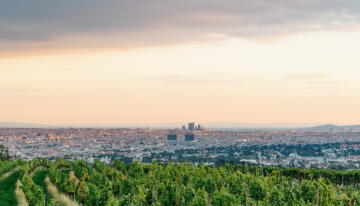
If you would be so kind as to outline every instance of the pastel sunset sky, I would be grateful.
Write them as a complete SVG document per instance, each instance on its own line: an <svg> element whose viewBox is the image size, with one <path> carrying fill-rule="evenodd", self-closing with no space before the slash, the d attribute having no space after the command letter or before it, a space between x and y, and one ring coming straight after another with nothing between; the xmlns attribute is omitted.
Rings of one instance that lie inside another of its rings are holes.
<svg viewBox="0 0 360 206"><path fill-rule="evenodd" d="M59 1L39 0L0 0L0 121L51 124L119 124L185 122L244 122L248 123L297 122L301 123L320 122L333 122L345 124L360 124L360 0L222 0L184 0L180 1L158 0L63 0Z"/></svg>

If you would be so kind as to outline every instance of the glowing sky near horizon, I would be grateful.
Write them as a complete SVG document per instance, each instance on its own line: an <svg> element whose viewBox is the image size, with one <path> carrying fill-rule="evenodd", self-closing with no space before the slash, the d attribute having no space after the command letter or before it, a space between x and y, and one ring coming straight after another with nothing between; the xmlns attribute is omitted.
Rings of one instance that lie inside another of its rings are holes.
<svg viewBox="0 0 360 206"><path fill-rule="evenodd" d="M360 124L360 7L357 1L279 1L270 2L261 0L256 4L239 1L225 1L232 6L220 5L215 1L175 2L156 0L151 4L141 0L131 2L107 0L102 3L80 0L74 3L74 11L65 6L72 2L57 3L40 0L32 0L21 6L22 1L0 2L0 121L23 122L50 124L119 124L185 122L237 122L256 123L289 122L307 123L316 122L334 122L346 124Z"/></svg>

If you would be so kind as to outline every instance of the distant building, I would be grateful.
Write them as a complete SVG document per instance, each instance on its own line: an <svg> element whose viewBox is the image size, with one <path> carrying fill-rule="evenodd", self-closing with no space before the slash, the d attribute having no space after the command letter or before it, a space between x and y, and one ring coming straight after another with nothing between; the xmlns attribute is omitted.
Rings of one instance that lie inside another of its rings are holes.
<svg viewBox="0 0 360 206"><path fill-rule="evenodd" d="M194 141L195 139L195 135L193 133L189 132L185 134L185 141Z"/></svg>
<svg viewBox="0 0 360 206"><path fill-rule="evenodd" d="M202 131L202 130L201 127L202 129L201 125L198 125L198 131Z"/></svg>
<svg viewBox="0 0 360 206"><path fill-rule="evenodd" d="M184 126L182 126L182 130L185 131L186 129L186 127Z"/></svg>
<svg viewBox="0 0 360 206"><path fill-rule="evenodd" d="M167 140L170 141L168 140L173 141L177 141L177 134L173 133L169 133L167 136Z"/></svg>
<svg viewBox="0 0 360 206"><path fill-rule="evenodd" d="M188 123L188 130L190 131L194 131L195 129L195 127L194 122L192 123Z"/></svg>

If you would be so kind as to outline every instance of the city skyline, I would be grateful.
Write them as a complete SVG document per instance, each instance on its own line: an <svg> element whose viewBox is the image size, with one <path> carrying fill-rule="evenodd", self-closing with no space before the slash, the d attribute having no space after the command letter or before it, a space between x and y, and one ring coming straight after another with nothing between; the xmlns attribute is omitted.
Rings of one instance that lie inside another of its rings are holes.
<svg viewBox="0 0 360 206"><path fill-rule="evenodd" d="M187 127L184 122L152 124L57 124L53 125L45 124L25 123L17 122L0 122L0 128L119 128L146 129L146 128L157 129L178 129L184 131L207 131L209 129L213 129L217 130L222 129L228 129L253 130L280 129L307 129L318 128L318 130L327 130L331 128L336 129L345 128L360 129L360 125L355 125L332 123L285 123L277 122L279 123L257 124L253 124L234 122L210 122L198 123L202 125L206 125L206 127L202 126L200 130L198 128L198 126L193 128L189 128L190 124L194 124L189 122Z"/></svg>
<svg viewBox="0 0 360 206"><path fill-rule="evenodd" d="M230 0L223 2L201 0L197 1L168 2L163 0L130 2L110 0L104 2L88 1L50 1L41 0L33 2L6 1L0 2L0 100L0 122L20 122L52 125L65 124L156 124L170 122L240 122L258 124L278 122L293 123L334 123L348 125L360 124L360 60L360 14L357 0L311 1L278 1L272 2L261 0L251 2Z"/></svg>

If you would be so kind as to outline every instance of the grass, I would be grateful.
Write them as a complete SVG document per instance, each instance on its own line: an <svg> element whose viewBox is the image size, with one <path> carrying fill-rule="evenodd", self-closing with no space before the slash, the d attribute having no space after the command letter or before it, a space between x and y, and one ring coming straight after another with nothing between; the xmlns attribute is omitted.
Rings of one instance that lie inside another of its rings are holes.
<svg viewBox="0 0 360 206"><path fill-rule="evenodd" d="M70 173L69 174L71 179L74 178L75 178L76 184L78 184L79 180L76 176L75 177L74 171L70 171Z"/></svg>
<svg viewBox="0 0 360 206"><path fill-rule="evenodd" d="M48 176L45 180L45 182L47 186L47 191L49 192L50 196L54 198L59 204L59 206L79 206L79 204L75 201L71 200L68 196L60 193L59 192L56 186L52 184Z"/></svg>
<svg viewBox="0 0 360 206"><path fill-rule="evenodd" d="M17 187L17 181L20 176L21 171L17 170L15 171L14 171L6 177L4 179L0 180L0 205L3 206L13 206L18 204L18 202L16 196L15 191Z"/></svg>
<svg viewBox="0 0 360 206"><path fill-rule="evenodd" d="M50 197L55 199L58 202L59 206L78 206L78 204L72 200L66 195L59 193L59 192L56 186L51 183L48 176L49 172L49 170L45 169L41 169L39 168L33 173L32 178L33 182L38 185L42 188L44 194L48 193ZM60 170L61 173L65 173L69 174L70 170Z"/></svg>
<svg viewBox="0 0 360 206"><path fill-rule="evenodd" d="M18 202L18 206L28 206L28 204L26 200L25 194L24 193L20 187L22 184L20 180L18 178L17 183L17 187L15 191L16 197Z"/></svg>

